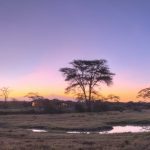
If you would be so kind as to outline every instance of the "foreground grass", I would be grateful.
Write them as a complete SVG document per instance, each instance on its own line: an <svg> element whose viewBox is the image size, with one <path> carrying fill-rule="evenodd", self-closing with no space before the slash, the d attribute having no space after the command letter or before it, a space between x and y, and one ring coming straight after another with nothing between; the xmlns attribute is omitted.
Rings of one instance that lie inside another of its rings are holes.
<svg viewBox="0 0 150 150"><path fill-rule="evenodd" d="M90 135L84 134L66 134L66 131L72 130L105 129L113 125L138 124L150 124L150 111L146 111L139 112L116 112L94 113L83 113L67 114L31 115L0 115L0 149L3 150L64 150L143 150L150 150L150 133L139 133L133 134L129 133L108 135L100 135L96 133L88 134ZM30 129L33 128L47 129L48 133L33 133Z"/></svg>

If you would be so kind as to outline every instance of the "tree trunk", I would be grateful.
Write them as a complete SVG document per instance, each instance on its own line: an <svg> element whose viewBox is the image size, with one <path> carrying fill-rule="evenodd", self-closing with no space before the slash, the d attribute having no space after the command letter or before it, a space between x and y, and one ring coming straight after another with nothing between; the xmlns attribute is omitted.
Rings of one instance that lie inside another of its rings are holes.
<svg viewBox="0 0 150 150"><path fill-rule="evenodd" d="M91 85L92 81L90 81L89 88L88 103L88 111L91 112L92 111L91 102L91 96L92 92L91 94L92 90L92 86Z"/></svg>
<svg viewBox="0 0 150 150"><path fill-rule="evenodd" d="M7 97L5 95L4 100L5 105L4 103L5 110L7 107Z"/></svg>

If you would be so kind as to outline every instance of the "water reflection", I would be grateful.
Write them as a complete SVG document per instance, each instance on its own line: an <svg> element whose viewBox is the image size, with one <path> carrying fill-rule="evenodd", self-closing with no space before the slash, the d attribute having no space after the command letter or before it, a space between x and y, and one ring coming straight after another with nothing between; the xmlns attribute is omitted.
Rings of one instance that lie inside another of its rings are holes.
<svg viewBox="0 0 150 150"><path fill-rule="evenodd" d="M88 134L93 133L106 134L121 133L129 133L127 132L132 133L137 133L146 132L150 132L150 126L139 126L128 125L124 126L113 126L113 129L108 131L102 131L98 132L100 131L94 132L90 132L86 131L88 132L84 132L80 131L82 132L76 131L69 131L66 133L71 134Z"/></svg>
<svg viewBox="0 0 150 150"><path fill-rule="evenodd" d="M102 134L106 134L119 133L125 133L129 132L134 133L146 132L150 132L150 126L134 126L129 125L125 126L114 126L112 130L108 131L103 131L98 133Z"/></svg>
<svg viewBox="0 0 150 150"><path fill-rule="evenodd" d="M33 132L43 133L42 132L44 133L48 131L45 130L39 129L28 129L32 131Z"/></svg>

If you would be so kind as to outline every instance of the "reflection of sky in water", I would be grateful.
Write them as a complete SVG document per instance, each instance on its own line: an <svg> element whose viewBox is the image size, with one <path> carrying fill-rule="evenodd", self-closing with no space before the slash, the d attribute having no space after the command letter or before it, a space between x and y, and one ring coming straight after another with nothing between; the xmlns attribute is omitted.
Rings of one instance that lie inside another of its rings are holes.
<svg viewBox="0 0 150 150"><path fill-rule="evenodd" d="M119 133L124 133L129 132L133 133L144 132L150 132L150 126L133 126L127 125L129 126L114 126L112 130L109 131L99 132L100 134L104 134Z"/></svg>
<svg viewBox="0 0 150 150"><path fill-rule="evenodd" d="M38 132L39 133L44 132L44 133L48 131L45 130L37 129L31 129L32 132Z"/></svg>
<svg viewBox="0 0 150 150"><path fill-rule="evenodd" d="M114 126L112 130L108 131L94 132L93 133L106 134L121 133L125 133L129 132L133 133L146 132L150 132L150 126L134 126L128 125L126 126ZM69 134L90 134L91 132L86 131L88 132L71 131L66 132Z"/></svg>

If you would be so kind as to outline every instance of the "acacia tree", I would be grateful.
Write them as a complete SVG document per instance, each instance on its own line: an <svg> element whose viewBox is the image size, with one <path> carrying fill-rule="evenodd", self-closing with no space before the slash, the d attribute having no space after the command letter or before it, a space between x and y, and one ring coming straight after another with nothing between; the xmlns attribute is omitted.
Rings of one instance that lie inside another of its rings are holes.
<svg viewBox="0 0 150 150"><path fill-rule="evenodd" d="M26 97L32 100L43 99L45 98L41 96L37 93L35 92L28 92L30 93L26 93L28 94L23 97Z"/></svg>
<svg viewBox="0 0 150 150"><path fill-rule="evenodd" d="M150 98L150 87L143 89L138 92L137 98L140 98L141 97L145 99L146 98Z"/></svg>
<svg viewBox="0 0 150 150"><path fill-rule="evenodd" d="M107 65L107 61L105 59L101 59L99 60L75 60L69 64L73 65L72 66L71 68L66 67L60 69L60 72L62 72L65 78L65 81L68 81L69 83L68 87L66 89L66 93L73 91L73 92L78 94L78 96L81 96L86 102L90 102L94 96L94 95L98 95L98 93L96 89L96 87L99 87L101 83L104 83L108 85L108 86L112 84L114 73L111 73Z"/></svg>
<svg viewBox="0 0 150 150"><path fill-rule="evenodd" d="M119 102L120 98L121 97L111 94L109 95L108 95L106 99L111 101L118 102Z"/></svg>
<svg viewBox="0 0 150 150"><path fill-rule="evenodd" d="M10 87L2 87L0 90L2 94L2 95L4 98L5 104L7 100L9 96L10 91L9 88Z"/></svg>

